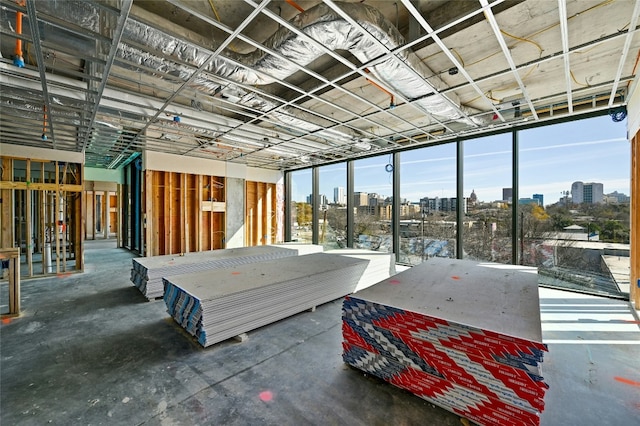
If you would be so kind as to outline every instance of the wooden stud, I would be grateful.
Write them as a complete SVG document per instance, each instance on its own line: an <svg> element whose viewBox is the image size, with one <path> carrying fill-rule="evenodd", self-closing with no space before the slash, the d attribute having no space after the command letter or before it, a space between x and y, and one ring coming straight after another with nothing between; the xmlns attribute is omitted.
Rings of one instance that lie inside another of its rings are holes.
<svg viewBox="0 0 640 426"><path fill-rule="evenodd" d="M184 253L188 252L187 245L188 220L187 215L187 186L186 173L181 173L178 175L179 179L179 219L180 239L180 253Z"/></svg>
<svg viewBox="0 0 640 426"><path fill-rule="evenodd" d="M0 232L1 236L0 247L8 248L14 246L14 239L13 235L14 231L13 226L13 198L14 194L13 190L2 187L0 191L1 202L1 228ZM1 183L10 182L13 178L13 161L9 158L3 157L1 161L2 165L2 169Z"/></svg>
<svg viewBox="0 0 640 426"><path fill-rule="evenodd" d="M202 234L201 230L203 229L202 216L203 187L203 175L197 175L196 180L196 223L195 233L196 237L196 251L202 251Z"/></svg>
<svg viewBox="0 0 640 426"><path fill-rule="evenodd" d="M9 286L8 290L9 296L9 316L18 316L21 310L20 305L20 248L0 248L0 260L9 259Z"/></svg>
<svg viewBox="0 0 640 426"><path fill-rule="evenodd" d="M60 273L60 247L59 224L58 226L60 207L60 197L61 191L56 189L55 196L55 206L53 222L54 230L56 253L56 274ZM59 179L59 164L57 160L55 163L55 183L57 187L60 184Z"/></svg>
<svg viewBox="0 0 640 426"><path fill-rule="evenodd" d="M164 178L164 189L163 206L164 220L162 232L164 236L164 251L162 255L171 254L171 248L170 215L170 200L171 196L170 194L171 190L170 179L170 172L163 172Z"/></svg>
<svg viewBox="0 0 640 426"><path fill-rule="evenodd" d="M84 271L84 240L82 230L84 224L86 209L82 199L81 194L77 194L78 196L74 197L74 204L72 220L74 224L74 237L75 259L75 270ZM84 175L83 165L81 165L81 180Z"/></svg>
<svg viewBox="0 0 640 426"><path fill-rule="evenodd" d="M67 270L66 259L67 261L67 242L68 238L67 223L67 216L68 200L66 192L62 192L60 197L62 214L62 219L60 219L61 225L60 229L63 240L62 243L62 271L66 272ZM66 176L66 165L65 168L65 174L62 176Z"/></svg>
<svg viewBox="0 0 640 426"><path fill-rule="evenodd" d="M103 191L103 198L102 213L103 221L102 219L103 229L103 238L107 240L109 235L110 219L110 204L109 191Z"/></svg>
<svg viewBox="0 0 640 426"><path fill-rule="evenodd" d="M32 242L33 237L32 232L32 191L27 187L25 194L25 210L26 242L25 246L26 250L27 272L29 277L33 276L33 265ZM30 184L31 178L31 159L26 159L26 182Z"/></svg>

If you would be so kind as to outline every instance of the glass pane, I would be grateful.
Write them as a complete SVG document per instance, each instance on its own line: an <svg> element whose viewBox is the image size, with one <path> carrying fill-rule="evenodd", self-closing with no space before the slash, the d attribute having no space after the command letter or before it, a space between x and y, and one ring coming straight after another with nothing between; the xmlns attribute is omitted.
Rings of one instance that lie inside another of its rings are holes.
<svg viewBox="0 0 640 426"><path fill-rule="evenodd" d="M13 181L16 182L25 182L26 180L26 160L13 160Z"/></svg>
<svg viewBox="0 0 640 426"><path fill-rule="evenodd" d="M37 183L41 182L42 181L41 176L41 172L43 164L42 162L32 160L30 163L30 182Z"/></svg>
<svg viewBox="0 0 640 426"><path fill-rule="evenodd" d="M392 192L392 156L381 156L354 161L354 208L355 212L353 233L355 247L365 249L386 252L391 252L393 248L391 230Z"/></svg>
<svg viewBox="0 0 640 426"><path fill-rule="evenodd" d="M464 141L463 149L464 155L464 216L463 245L464 257L484 261L491 261L508 264L512 262L512 232L511 228L512 218L511 206L512 172L512 135L509 133Z"/></svg>
<svg viewBox="0 0 640 426"><path fill-rule="evenodd" d="M625 122L613 122L609 116L594 118L527 130L520 133L520 195L519 212L522 224L519 234L523 237L520 244L524 264L539 267L541 284L577 289L598 294L624 295L629 293L630 169L630 152Z"/></svg>
<svg viewBox="0 0 640 426"><path fill-rule="evenodd" d="M401 153L400 184L401 205L400 210L400 263L412 265L416 265L431 257L448 257L455 258L456 228L456 212L451 207L456 205L456 147L454 143L408 151Z"/></svg>
<svg viewBox="0 0 640 426"><path fill-rule="evenodd" d="M291 196L292 198L290 207L291 217L291 240L308 243L312 242L312 169L304 169L306 170L295 171L291 173Z"/></svg>
<svg viewBox="0 0 640 426"><path fill-rule="evenodd" d="M325 166L319 168L319 204L320 208L319 227L320 233L318 241L327 250L346 247L346 228L347 224L346 193L346 163L339 164Z"/></svg>

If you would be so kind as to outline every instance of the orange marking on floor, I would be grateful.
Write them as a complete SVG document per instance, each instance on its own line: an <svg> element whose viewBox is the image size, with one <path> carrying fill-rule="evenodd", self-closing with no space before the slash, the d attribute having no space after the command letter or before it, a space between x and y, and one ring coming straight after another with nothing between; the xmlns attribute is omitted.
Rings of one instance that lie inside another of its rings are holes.
<svg viewBox="0 0 640 426"><path fill-rule="evenodd" d="M614 380L619 381L619 382L633 386L640 386L640 382L635 381L628 379L620 377L614 377Z"/></svg>
<svg viewBox="0 0 640 426"><path fill-rule="evenodd" d="M2 324L4 324L5 325L10 323L11 322L11 318L2 318Z"/></svg>
<svg viewBox="0 0 640 426"><path fill-rule="evenodd" d="M234 271L230 274L234 275L238 275L242 273L238 271Z"/></svg>
<svg viewBox="0 0 640 426"><path fill-rule="evenodd" d="M461 277L457 276L453 275L455 276L451 276L451 279L455 280L459 280L460 278Z"/></svg>

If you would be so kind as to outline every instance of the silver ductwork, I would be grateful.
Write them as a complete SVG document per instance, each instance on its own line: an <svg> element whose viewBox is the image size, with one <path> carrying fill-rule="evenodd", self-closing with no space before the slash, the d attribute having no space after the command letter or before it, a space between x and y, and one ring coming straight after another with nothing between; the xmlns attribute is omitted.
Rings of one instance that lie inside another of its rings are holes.
<svg viewBox="0 0 640 426"><path fill-rule="evenodd" d="M192 83L195 89L212 95L232 91L237 104L265 113L285 126L323 139L335 145L352 144L362 139L364 135L327 129L319 121L326 121L296 108L283 108L273 111L278 105L265 97L227 82L232 81L245 85L264 85L286 79L299 69L296 64L304 67L324 54L323 49L286 27L282 27L263 43L266 48L278 54L281 58L258 49L248 54L243 54L227 51L213 59ZM293 26L329 50L347 50L363 63L367 63L404 44L404 39L395 27L376 9L362 3L339 3L340 9L382 44L384 48L362 33L361 28L352 24L325 4L321 3L296 16L291 22ZM146 68L186 81L206 60L211 52L130 18L126 23L117 55L124 66ZM445 97L438 92L447 86L412 52L405 49L398 55L399 59L387 58L368 67L373 76L401 96L412 101L414 105L440 120L458 120L470 124L463 115L478 112L464 108L452 93ZM84 29L100 33L98 6L81 1L51 0L38 3L38 11L53 16L61 16ZM10 31L11 22L1 22L2 30ZM143 50L136 46L146 46L149 50ZM76 49L84 43L75 43Z"/></svg>
<svg viewBox="0 0 640 426"><path fill-rule="evenodd" d="M404 39L398 31L378 10L363 4L353 3L340 3L340 8L387 48L381 47L325 4L320 4L296 16L290 23L295 27L330 50L348 50L363 63L367 63L404 44ZM247 85L264 85L286 79L299 69L296 65L305 66L323 55L324 51L287 28L283 27L263 43L265 47L279 54L282 58L267 53L259 49L245 55L227 51L225 57L217 56L204 68L207 72L219 77ZM464 120L463 112L471 115L477 112L460 105L459 101L454 94L443 96L437 92L445 88L446 84L411 51L403 50L399 55L400 62L396 59L388 58L368 68L371 74L401 96L410 100L419 108L440 120ZM151 48L190 66L166 59L130 46L123 47L122 53L129 62L139 64L151 69L156 69L185 80L194 72L194 67L203 66L209 53L193 45L163 33L141 22L128 21L122 38ZM283 113L273 113L274 118L286 124L309 131L318 131L322 128L299 116L300 112L285 109ZM225 83L212 80L203 74L193 82L195 86L210 94L217 93ZM239 103L266 112L274 108L276 104L262 97L258 103L254 95L240 98ZM235 91L245 92L236 86ZM352 140L355 135L348 135Z"/></svg>

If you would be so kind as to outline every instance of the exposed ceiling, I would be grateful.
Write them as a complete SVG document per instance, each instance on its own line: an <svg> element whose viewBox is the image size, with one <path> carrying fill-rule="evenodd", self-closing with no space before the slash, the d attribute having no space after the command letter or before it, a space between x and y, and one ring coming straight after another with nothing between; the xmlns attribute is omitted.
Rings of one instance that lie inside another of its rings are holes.
<svg viewBox="0 0 640 426"><path fill-rule="evenodd" d="M196 0L140 1L0 0L1 53L0 66L0 138L1 142L85 153L86 166L118 168L144 150L216 159L272 169L287 170L390 151L402 147L421 146L468 135L599 110L620 112L638 79L640 0L415 1L411 0L288 1ZM24 67L16 55L20 50Z"/></svg>

